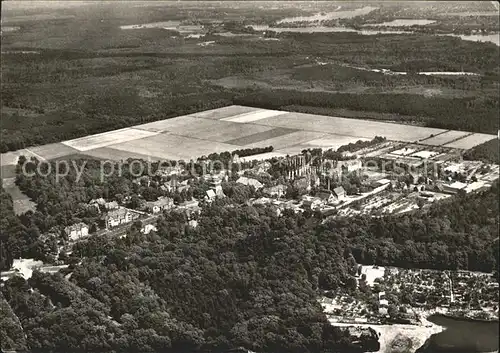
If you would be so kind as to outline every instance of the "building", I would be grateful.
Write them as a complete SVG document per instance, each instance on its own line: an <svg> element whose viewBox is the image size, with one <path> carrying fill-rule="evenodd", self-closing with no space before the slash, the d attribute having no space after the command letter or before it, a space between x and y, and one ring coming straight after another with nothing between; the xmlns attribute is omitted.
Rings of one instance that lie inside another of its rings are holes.
<svg viewBox="0 0 500 353"><path fill-rule="evenodd" d="M271 197L275 197L280 198L284 196L286 191L286 189L284 185L279 184L279 185L274 186L266 188L265 188L261 191L266 195Z"/></svg>
<svg viewBox="0 0 500 353"><path fill-rule="evenodd" d="M211 188L216 188L217 186L221 186L222 180L219 176L210 176L207 180L208 183Z"/></svg>
<svg viewBox="0 0 500 353"><path fill-rule="evenodd" d="M185 213L189 219L194 215L198 214L201 212L201 208L198 201L194 199L190 200L187 200L178 205L178 210L179 210Z"/></svg>
<svg viewBox="0 0 500 353"><path fill-rule="evenodd" d="M330 191L329 190L327 191L320 191L315 195L323 201L323 203L333 203L336 199L335 195ZM345 194L345 191L344 192Z"/></svg>
<svg viewBox="0 0 500 353"><path fill-rule="evenodd" d="M106 216L105 222L107 228L112 228L124 224L129 223L138 218L139 214L131 211L131 210L124 208L117 208L119 209L111 210Z"/></svg>
<svg viewBox="0 0 500 353"><path fill-rule="evenodd" d="M346 192L344 188L342 186L338 186L340 187L334 188L333 193L335 197L339 200L344 200L346 196Z"/></svg>
<svg viewBox="0 0 500 353"><path fill-rule="evenodd" d="M64 233L68 236L69 240L74 241L86 236L89 234L89 227L84 223L80 222L64 228Z"/></svg>
<svg viewBox="0 0 500 353"><path fill-rule="evenodd" d="M206 199L210 201L211 201L215 200L216 196L215 191L211 189L206 191Z"/></svg>
<svg viewBox="0 0 500 353"><path fill-rule="evenodd" d="M339 161L337 165L337 169L343 170L347 172L350 172L362 169L363 165L361 159L353 159L351 160Z"/></svg>
<svg viewBox="0 0 500 353"><path fill-rule="evenodd" d="M243 177L237 178L239 179L235 182L245 185L250 186L252 186L257 190L263 187L262 183L255 179L242 176Z"/></svg>
<svg viewBox="0 0 500 353"><path fill-rule="evenodd" d="M99 198L97 199L93 199L89 202L87 207L90 209L93 208L95 208L97 212L101 213L99 212L101 211L100 206L105 206L106 202L103 198Z"/></svg>
<svg viewBox="0 0 500 353"><path fill-rule="evenodd" d="M89 205L96 204L104 206L103 205L107 202L103 199L105 198L100 198L96 199L92 199L89 203Z"/></svg>
<svg viewBox="0 0 500 353"><path fill-rule="evenodd" d="M166 197L160 197L157 201L147 202L146 207L148 211L154 214L166 210L170 209L174 206L174 202L173 199Z"/></svg>
<svg viewBox="0 0 500 353"><path fill-rule="evenodd" d="M324 202L321 198L317 197L313 197L308 195L304 195L302 198L302 205L304 209L309 209L314 210L318 209L324 205Z"/></svg>
<svg viewBox="0 0 500 353"><path fill-rule="evenodd" d="M391 180L390 180L386 178L381 178L383 179L376 180L374 183L375 186L377 187L385 185L391 183Z"/></svg>
<svg viewBox="0 0 500 353"><path fill-rule="evenodd" d="M482 192L488 190L491 186L492 185L488 183L483 181L475 181L477 182L473 182L467 185L464 190L468 193L473 192Z"/></svg>
<svg viewBox="0 0 500 353"><path fill-rule="evenodd" d="M178 205L180 209L187 209L199 207L199 203L197 200L191 199L193 200L187 200Z"/></svg>
<svg viewBox="0 0 500 353"><path fill-rule="evenodd" d="M451 194L455 194L459 192L460 190L464 190L467 186L467 184L465 183L459 182L457 181L450 184L442 184L443 192Z"/></svg>
<svg viewBox="0 0 500 353"><path fill-rule="evenodd" d="M222 186L216 186L214 190L215 193L217 197L225 197L225 195L223 191Z"/></svg>
<svg viewBox="0 0 500 353"><path fill-rule="evenodd" d="M185 190L187 191L190 187L188 184L188 180L182 181L184 182L180 182L175 178L174 178L169 181L163 183L160 187L161 190L169 192L181 192Z"/></svg>
<svg viewBox="0 0 500 353"><path fill-rule="evenodd" d="M177 166L168 166L159 168L157 172L156 171L156 175L160 176L163 178L164 178L175 175L181 174L182 172L183 171L181 166L179 165L175 165Z"/></svg>
<svg viewBox="0 0 500 353"><path fill-rule="evenodd" d="M117 202L115 201L111 201L113 202L106 202L104 206L106 210L113 210L119 208L119 206Z"/></svg>
<svg viewBox="0 0 500 353"><path fill-rule="evenodd" d="M157 231L157 229L155 225L151 224L146 224L141 230L142 233L144 234L148 234L152 231Z"/></svg>

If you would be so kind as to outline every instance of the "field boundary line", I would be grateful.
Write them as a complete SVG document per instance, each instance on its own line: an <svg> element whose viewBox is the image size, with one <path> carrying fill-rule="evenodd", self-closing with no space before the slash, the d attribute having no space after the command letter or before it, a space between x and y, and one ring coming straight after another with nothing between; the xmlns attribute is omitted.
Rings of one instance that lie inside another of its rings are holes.
<svg viewBox="0 0 500 353"><path fill-rule="evenodd" d="M48 160L47 159L34 152L27 148L25 148L25 150L33 155L38 158L44 161Z"/></svg>
<svg viewBox="0 0 500 353"><path fill-rule="evenodd" d="M448 144L453 143L462 139L466 138L475 134L474 132L470 133L469 133L465 135L454 139L450 141L444 143L438 146L440 146L440 147Z"/></svg>
<svg viewBox="0 0 500 353"><path fill-rule="evenodd" d="M423 142L427 140L431 139L438 136L449 132L453 131L455 130L448 130L435 134L432 136L427 137L418 141L419 142Z"/></svg>

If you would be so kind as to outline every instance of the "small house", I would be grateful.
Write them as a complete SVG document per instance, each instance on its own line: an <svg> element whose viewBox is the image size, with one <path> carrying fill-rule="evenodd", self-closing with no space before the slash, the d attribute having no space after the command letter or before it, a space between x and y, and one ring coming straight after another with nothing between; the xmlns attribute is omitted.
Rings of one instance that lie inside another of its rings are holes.
<svg viewBox="0 0 500 353"><path fill-rule="evenodd" d="M206 199L210 201L211 201L215 200L216 196L215 191L211 189L206 191Z"/></svg>
<svg viewBox="0 0 500 353"><path fill-rule="evenodd" d="M306 195L302 198L302 204L304 209L309 209L313 210L318 209L322 206L324 205L324 201L320 198L318 197L314 197Z"/></svg>
<svg viewBox="0 0 500 353"><path fill-rule="evenodd" d="M319 191L316 196L321 199L323 203L332 203L337 199L331 191Z"/></svg>
<svg viewBox="0 0 500 353"><path fill-rule="evenodd" d="M341 200L345 199L346 195L346 193L345 189L341 186L334 188L333 193L336 198L340 200Z"/></svg>
<svg viewBox="0 0 500 353"><path fill-rule="evenodd" d="M244 185L251 186L252 186L257 190L263 187L262 183L255 179L242 176L243 177L238 178L236 182Z"/></svg>
<svg viewBox="0 0 500 353"><path fill-rule="evenodd" d="M107 228L112 228L124 224L132 222L134 219L138 218L138 214L128 209L124 208L117 208L119 209L111 210L106 216L105 222Z"/></svg>
<svg viewBox="0 0 500 353"><path fill-rule="evenodd" d="M214 190L215 193L217 197L225 197L225 195L223 191L222 186L216 186Z"/></svg>
<svg viewBox="0 0 500 353"><path fill-rule="evenodd" d="M103 206L105 206L103 205L107 202L103 199L105 198L99 198L97 199L92 199L89 203L90 205L95 204Z"/></svg>
<svg viewBox="0 0 500 353"><path fill-rule="evenodd" d="M111 201L113 202L106 202L104 206L106 210L111 210L118 209L119 207L118 203L115 201Z"/></svg>
<svg viewBox="0 0 500 353"><path fill-rule="evenodd" d="M264 188L262 192L266 195L272 197L282 198L285 194L285 186L280 184L281 185L271 186L273 187Z"/></svg>
<svg viewBox="0 0 500 353"><path fill-rule="evenodd" d="M70 240L75 241L79 239L88 235L89 233L89 227L84 223L81 222L68 226L64 228L64 232L68 237Z"/></svg>
<svg viewBox="0 0 500 353"><path fill-rule="evenodd" d="M148 202L146 205L147 210L153 214L158 213L162 211L170 209L174 206L174 202L173 199L166 197L161 197L156 200L157 201Z"/></svg>
<svg viewBox="0 0 500 353"><path fill-rule="evenodd" d="M142 233L144 234L148 234L152 231L157 231L157 229L155 225L151 224L146 224L141 230Z"/></svg>

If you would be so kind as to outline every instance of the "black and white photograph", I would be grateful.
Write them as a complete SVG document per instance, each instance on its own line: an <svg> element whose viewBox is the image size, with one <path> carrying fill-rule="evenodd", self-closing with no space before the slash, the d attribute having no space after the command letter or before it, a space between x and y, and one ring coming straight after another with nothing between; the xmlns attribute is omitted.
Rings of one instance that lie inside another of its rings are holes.
<svg viewBox="0 0 500 353"><path fill-rule="evenodd" d="M348 1L42 0L1 0L0 67L0 353L499 353L500 2L496 1Z"/></svg>

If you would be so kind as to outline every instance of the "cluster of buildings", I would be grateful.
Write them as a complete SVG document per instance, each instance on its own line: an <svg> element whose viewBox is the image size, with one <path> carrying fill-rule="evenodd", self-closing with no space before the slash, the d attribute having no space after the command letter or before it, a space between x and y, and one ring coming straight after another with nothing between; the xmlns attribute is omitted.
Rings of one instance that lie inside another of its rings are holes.
<svg viewBox="0 0 500 353"><path fill-rule="evenodd" d="M274 205L278 215L286 208L298 213L307 210L318 211L336 216L350 216L358 214L375 214L401 213L428 206L433 202L450 197L458 193L480 192L488 189L499 177L499 165L489 165L479 161L463 161L459 150L446 147L403 143L385 140L354 152L344 152L340 161L321 157L319 162L308 153L285 157L281 162L284 167L281 171L282 181L273 180L269 172L273 166L270 160L242 164L247 166L239 171L236 183L252 187L262 196L248 201L252 204ZM225 170L202 175L199 179L207 189L203 198L187 200L177 205L171 197L161 197L154 201L145 202L142 212L121 206L115 201L107 201L101 198L89 201L88 207L96 209L98 213L102 213L106 229L111 229L131 222L147 214L154 215L173 209L184 211L190 216L200 212L200 201L210 203L225 196L221 183L228 181L230 173ZM171 193L181 193L190 189L190 178L181 178L184 171L181 165L161 167L156 173L159 189ZM89 226L81 222L67 227L64 231L72 241L89 235ZM354 193L350 187L348 192L342 185L344 176L357 174L358 191ZM393 169L385 167L390 161L407 168L403 174L397 174ZM153 180L146 176L133 180L137 184L148 186ZM288 196L289 188L293 188L295 193Z"/></svg>
<svg viewBox="0 0 500 353"><path fill-rule="evenodd" d="M391 267L379 268L375 266L360 266L365 272L357 277L359 289L362 282L370 286L370 291L364 291L355 297L344 288L327 292L319 301L331 322L354 323L370 323L377 324L387 321L406 323L417 323L421 314L430 310L450 314L454 316L478 319L498 320L499 310L498 302L499 298L498 283L492 274L464 271L445 271L418 269L407 269Z"/></svg>

